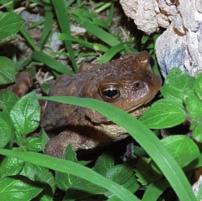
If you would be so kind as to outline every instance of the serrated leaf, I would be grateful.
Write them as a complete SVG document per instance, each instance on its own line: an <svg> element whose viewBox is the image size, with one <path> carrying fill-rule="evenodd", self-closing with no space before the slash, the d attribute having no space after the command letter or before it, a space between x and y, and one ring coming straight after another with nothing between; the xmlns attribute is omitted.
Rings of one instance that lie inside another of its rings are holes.
<svg viewBox="0 0 202 201"><path fill-rule="evenodd" d="M12 123L10 118L7 113L0 112L0 140L1 138L0 142L0 146L1 148L5 147L14 136L14 129L12 125Z"/></svg>
<svg viewBox="0 0 202 201"><path fill-rule="evenodd" d="M173 135L175 136L170 136L165 138L162 140L161 140L164 145L168 150L170 153L176 160L181 167L185 167L187 165L195 159L200 156L200 152L198 147L194 141L187 136L181 135Z"/></svg>
<svg viewBox="0 0 202 201"><path fill-rule="evenodd" d="M39 134L38 136L34 136L26 138L26 146L27 150L31 151L38 152L42 151L43 152L48 141L48 137L44 130L42 130Z"/></svg>
<svg viewBox="0 0 202 201"><path fill-rule="evenodd" d="M141 123L142 122L150 128L154 129L169 128L180 124L184 122L186 118L186 114L184 110L183 109L182 103L178 102L174 100L168 100L164 99L156 102L146 111L140 119Z"/></svg>
<svg viewBox="0 0 202 201"><path fill-rule="evenodd" d="M22 175L28 178L33 181L38 181L42 183L47 184L51 187L51 188L54 193L55 187L55 183L53 174L46 168L45 168L31 164L32 163L25 163L25 164L22 171L21 171L20 175Z"/></svg>
<svg viewBox="0 0 202 201"><path fill-rule="evenodd" d="M94 167L94 170L101 174L105 176L108 170L112 168L113 166L114 168L114 160L111 154L109 153L105 153L101 155L97 160Z"/></svg>
<svg viewBox="0 0 202 201"><path fill-rule="evenodd" d="M20 172L23 167L24 163L25 162L14 157L6 157L6 159L5 157L1 163L0 168L0 177L12 176L16 175Z"/></svg>
<svg viewBox="0 0 202 201"><path fill-rule="evenodd" d="M125 187L129 190L133 192L135 192L138 188L139 186L137 182L134 170L131 167L124 164L119 164L121 165L117 165L108 170L106 174L106 178L110 179L110 180L114 181L119 184L123 185Z"/></svg>
<svg viewBox="0 0 202 201"><path fill-rule="evenodd" d="M10 116L13 122L13 124L16 130L17 135L20 136L25 135L32 132L39 126L40 116L40 106L37 100L35 93L30 93L24 96L15 104L10 113Z"/></svg>
<svg viewBox="0 0 202 201"><path fill-rule="evenodd" d="M3 111L8 113L17 101L18 99L16 95L11 91L7 90L0 92L0 109L4 110Z"/></svg>
<svg viewBox="0 0 202 201"><path fill-rule="evenodd" d="M41 192L43 190L39 187L37 187L30 184L17 179L6 177L7 178L2 178L0 181L0 200L5 201L29 201L31 200Z"/></svg>
<svg viewBox="0 0 202 201"><path fill-rule="evenodd" d="M11 83L15 81L15 77L17 70L16 72L16 68L14 64L11 60L6 57L0 56L0 85L7 84Z"/></svg>
<svg viewBox="0 0 202 201"><path fill-rule="evenodd" d="M181 101L186 97L188 96L189 92L191 92L193 87L194 82L194 78L193 78L186 73L176 68L173 68L169 73L165 81L165 83L161 90L162 95L166 98L170 98L171 97L177 99L178 99Z"/></svg>
<svg viewBox="0 0 202 201"><path fill-rule="evenodd" d="M12 35L14 35L19 31L22 26L23 22L19 15L16 14L12 12L9 12L5 13L0 13L0 40L1 40Z"/></svg>

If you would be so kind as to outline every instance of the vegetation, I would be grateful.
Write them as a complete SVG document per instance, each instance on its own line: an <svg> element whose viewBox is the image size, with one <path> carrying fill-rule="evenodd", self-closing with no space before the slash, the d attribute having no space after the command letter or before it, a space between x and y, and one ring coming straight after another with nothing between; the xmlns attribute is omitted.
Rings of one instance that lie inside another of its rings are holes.
<svg viewBox="0 0 202 201"><path fill-rule="evenodd" d="M0 49L8 48L8 45L21 46L26 50L19 56L17 51L11 55L9 50L0 56L0 84L1 88L0 97L0 154L2 155L0 167L0 200L28 201L33 200L48 201L55 200L72 201L76 200L141 201L152 201L177 200L175 192L179 200L184 201L200 200L202 196L200 190L194 195L190 183L197 182L193 177L195 169L201 167L202 163L200 148L200 144L202 140L202 127L200 123L202 119L202 74L194 78L179 70L172 70L167 77L159 95L159 100L155 101L138 121L125 112L108 104L93 99L70 97L49 97L40 95L47 93L49 86L48 82L36 79L36 74L42 70L49 75L48 80L52 76L56 77L61 74L72 74L77 72L79 64L83 61L95 61L102 64L122 54L136 52L141 49L147 49L153 57L155 66L154 41L157 35L149 37L142 34L134 38L123 25L122 32L117 30L121 22L118 16L116 2L110 1L103 1L99 2L93 1L38 0L20 1L0 0L1 9L0 18ZM115 123L126 129L133 139L135 146L133 150L133 159L124 161L120 160L121 152L118 157L108 150L93 160L88 161L78 160L75 152L68 146L64 159L58 159L42 154L48 138L44 130L40 128L40 110L39 100L48 100L77 105L95 110ZM16 74L21 71L28 71L33 77L35 83L30 92L19 98L7 87L15 82ZM26 21L24 10L40 16L37 21ZM51 46L54 34L59 30L63 33L58 35L60 47L56 48ZM34 38L33 31L40 30L40 37ZM73 32L70 25L75 25L77 32ZM172 188L174 192L170 196L169 192ZM82 30L82 35L77 31Z"/></svg>

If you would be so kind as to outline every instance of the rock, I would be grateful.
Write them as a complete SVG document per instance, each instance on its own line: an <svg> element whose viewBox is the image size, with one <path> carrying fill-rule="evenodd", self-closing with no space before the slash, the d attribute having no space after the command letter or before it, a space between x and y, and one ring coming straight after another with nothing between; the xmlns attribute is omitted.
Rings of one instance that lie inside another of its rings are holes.
<svg viewBox="0 0 202 201"><path fill-rule="evenodd" d="M165 28L166 29L159 37L156 42L156 48L157 58L163 75L166 76L169 70L175 67L181 68L186 71L191 75L195 75L202 71L202 0L134 0L119 0L127 16L131 17L134 21L137 26L137 28L143 31L147 34L150 34L156 32L161 28Z"/></svg>

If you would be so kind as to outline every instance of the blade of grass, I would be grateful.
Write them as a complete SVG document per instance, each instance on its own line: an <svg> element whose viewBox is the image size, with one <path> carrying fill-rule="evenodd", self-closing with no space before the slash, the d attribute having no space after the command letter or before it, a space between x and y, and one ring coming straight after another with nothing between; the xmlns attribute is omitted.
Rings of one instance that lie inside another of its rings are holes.
<svg viewBox="0 0 202 201"><path fill-rule="evenodd" d="M123 43L119 44L115 46L114 46L111 48L103 55L98 59L98 63L102 64L107 62L113 58L116 54L120 52L124 49L125 49L125 44Z"/></svg>
<svg viewBox="0 0 202 201"><path fill-rule="evenodd" d="M75 12L75 19L77 22L78 23L82 25L87 31L101 40L107 44L111 46L115 46L119 44L120 44L120 42L116 37L111 34L107 32L103 29L94 24L89 20L88 19L83 17L84 16L80 16L78 12Z"/></svg>
<svg viewBox="0 0 202 201"><path fill-rule="evenodd" d="M122 127L126 129L131 136L140 144L153 160L157 165L169 182L180 199L182 201L197 201L193 193L190 185L182 170L177 163L153 132L150 130L139 121L130 115L126 112L109 104L96 100L88 98L69 97L63 96L56 96L54 97L40 97L40 99L59 102L61 103L68 104L76 105L93 109L100 113L107 118Z"/></svg>
<svg viewBox="0 0 202 201"><path fill-rule="evenodd" d="M68 9L67 11L66 5L64 0L52 0L52 3L54 7L58 21L60 27L62 32L67 34L67 35L71 36L70 25L70 19L68 13ZM68 52L69 52L69 57L72 63L73 71L76 72L77 70L77 66L74 57L74 52L72 48L72 44L71 41L65 41L64 43Z"/></svg>
<svg viewBox="0 0 202 201"><path fill-rule="evenodd" d="M72 74L71 68L59 62L50 56L44 53L39 51L35 51L34 53L33 51L32 58L33 60L44 63L45 64L52 69L60 73L65 74Z"/></svg>
<svg viewBox="0 0 202 201"><path fill-rule="evenodd" d="M4 149L0 149L0 154L13 157L16 157L27 162L40 166L53 169L53 170L62 172L63 173L68 173L77 176L106 189L115 195L123 201L141 201L137 198L129 191L122 186L104 177L91 169L74 162L60 159L46 155L33 152L26 152L15 150L13 151Z"/></svg>
<svg viewBox="0 0 202 201"><path fill-rule="evenodd" d="M62 34L59 35L59 39L62 40L72 40L70 41L75 42L79 44L83 47L95 50L96 51L106 52L108 49L107 47L101 44L88 42L88 41L81 39L77 37L71 37L73 36L69 37L68 35L62 33Z"/></svg>
<svg viewBox="0 0 202 201"><path fill-rule="evenodd" d="M25 38L27 42L34 51L38 51L39 49L39 47L37 47L36 43L35 45L35 42L30 36L24 25L23 25L20 30L20 32L24 38Z"/></svg>
<svg viewBox="0 0 202 201"><path fill-rule="evenodd" d="M45 8L45 19L44 26L41 36L41 38L39 43L40 49L42 49L44 44L45 44L47 40L50 33L51 33L53 22L53 14L50 6L48 5L46 5Z"/></svg>

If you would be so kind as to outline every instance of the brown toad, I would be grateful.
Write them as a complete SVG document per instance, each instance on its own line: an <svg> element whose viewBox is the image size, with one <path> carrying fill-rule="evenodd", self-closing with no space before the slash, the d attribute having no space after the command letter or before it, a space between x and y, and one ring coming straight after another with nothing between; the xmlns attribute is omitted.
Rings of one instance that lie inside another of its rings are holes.
<svg viewBox="0 0 202 201"><path fill-rule="evenodd" d="M139 116L141 107L151 101L159 90L161 85L161 79L152 73L149 61L149 54L145 51L133 55L128 55L121 58L102 65L96 65L96 67L89 65L84 65L88 68L84 70L81 67L81 71L73 76L67 76L65 75L58 77L51 89L50 95L60 95L84 97L88 97L104 101L112 104L136 116ZM97 146L106 144L115 140L123 138L127 135L124 130L114 124L96 112L88 109L76 106L60 104L52 102L48 102L42 119L42 126L45 130L58 132L63 131L58 134L55 134L50 138L45 151L48 154L60 157L63 155L68 144L72 144L73 150L84 149L91 149Z"/></svg>

